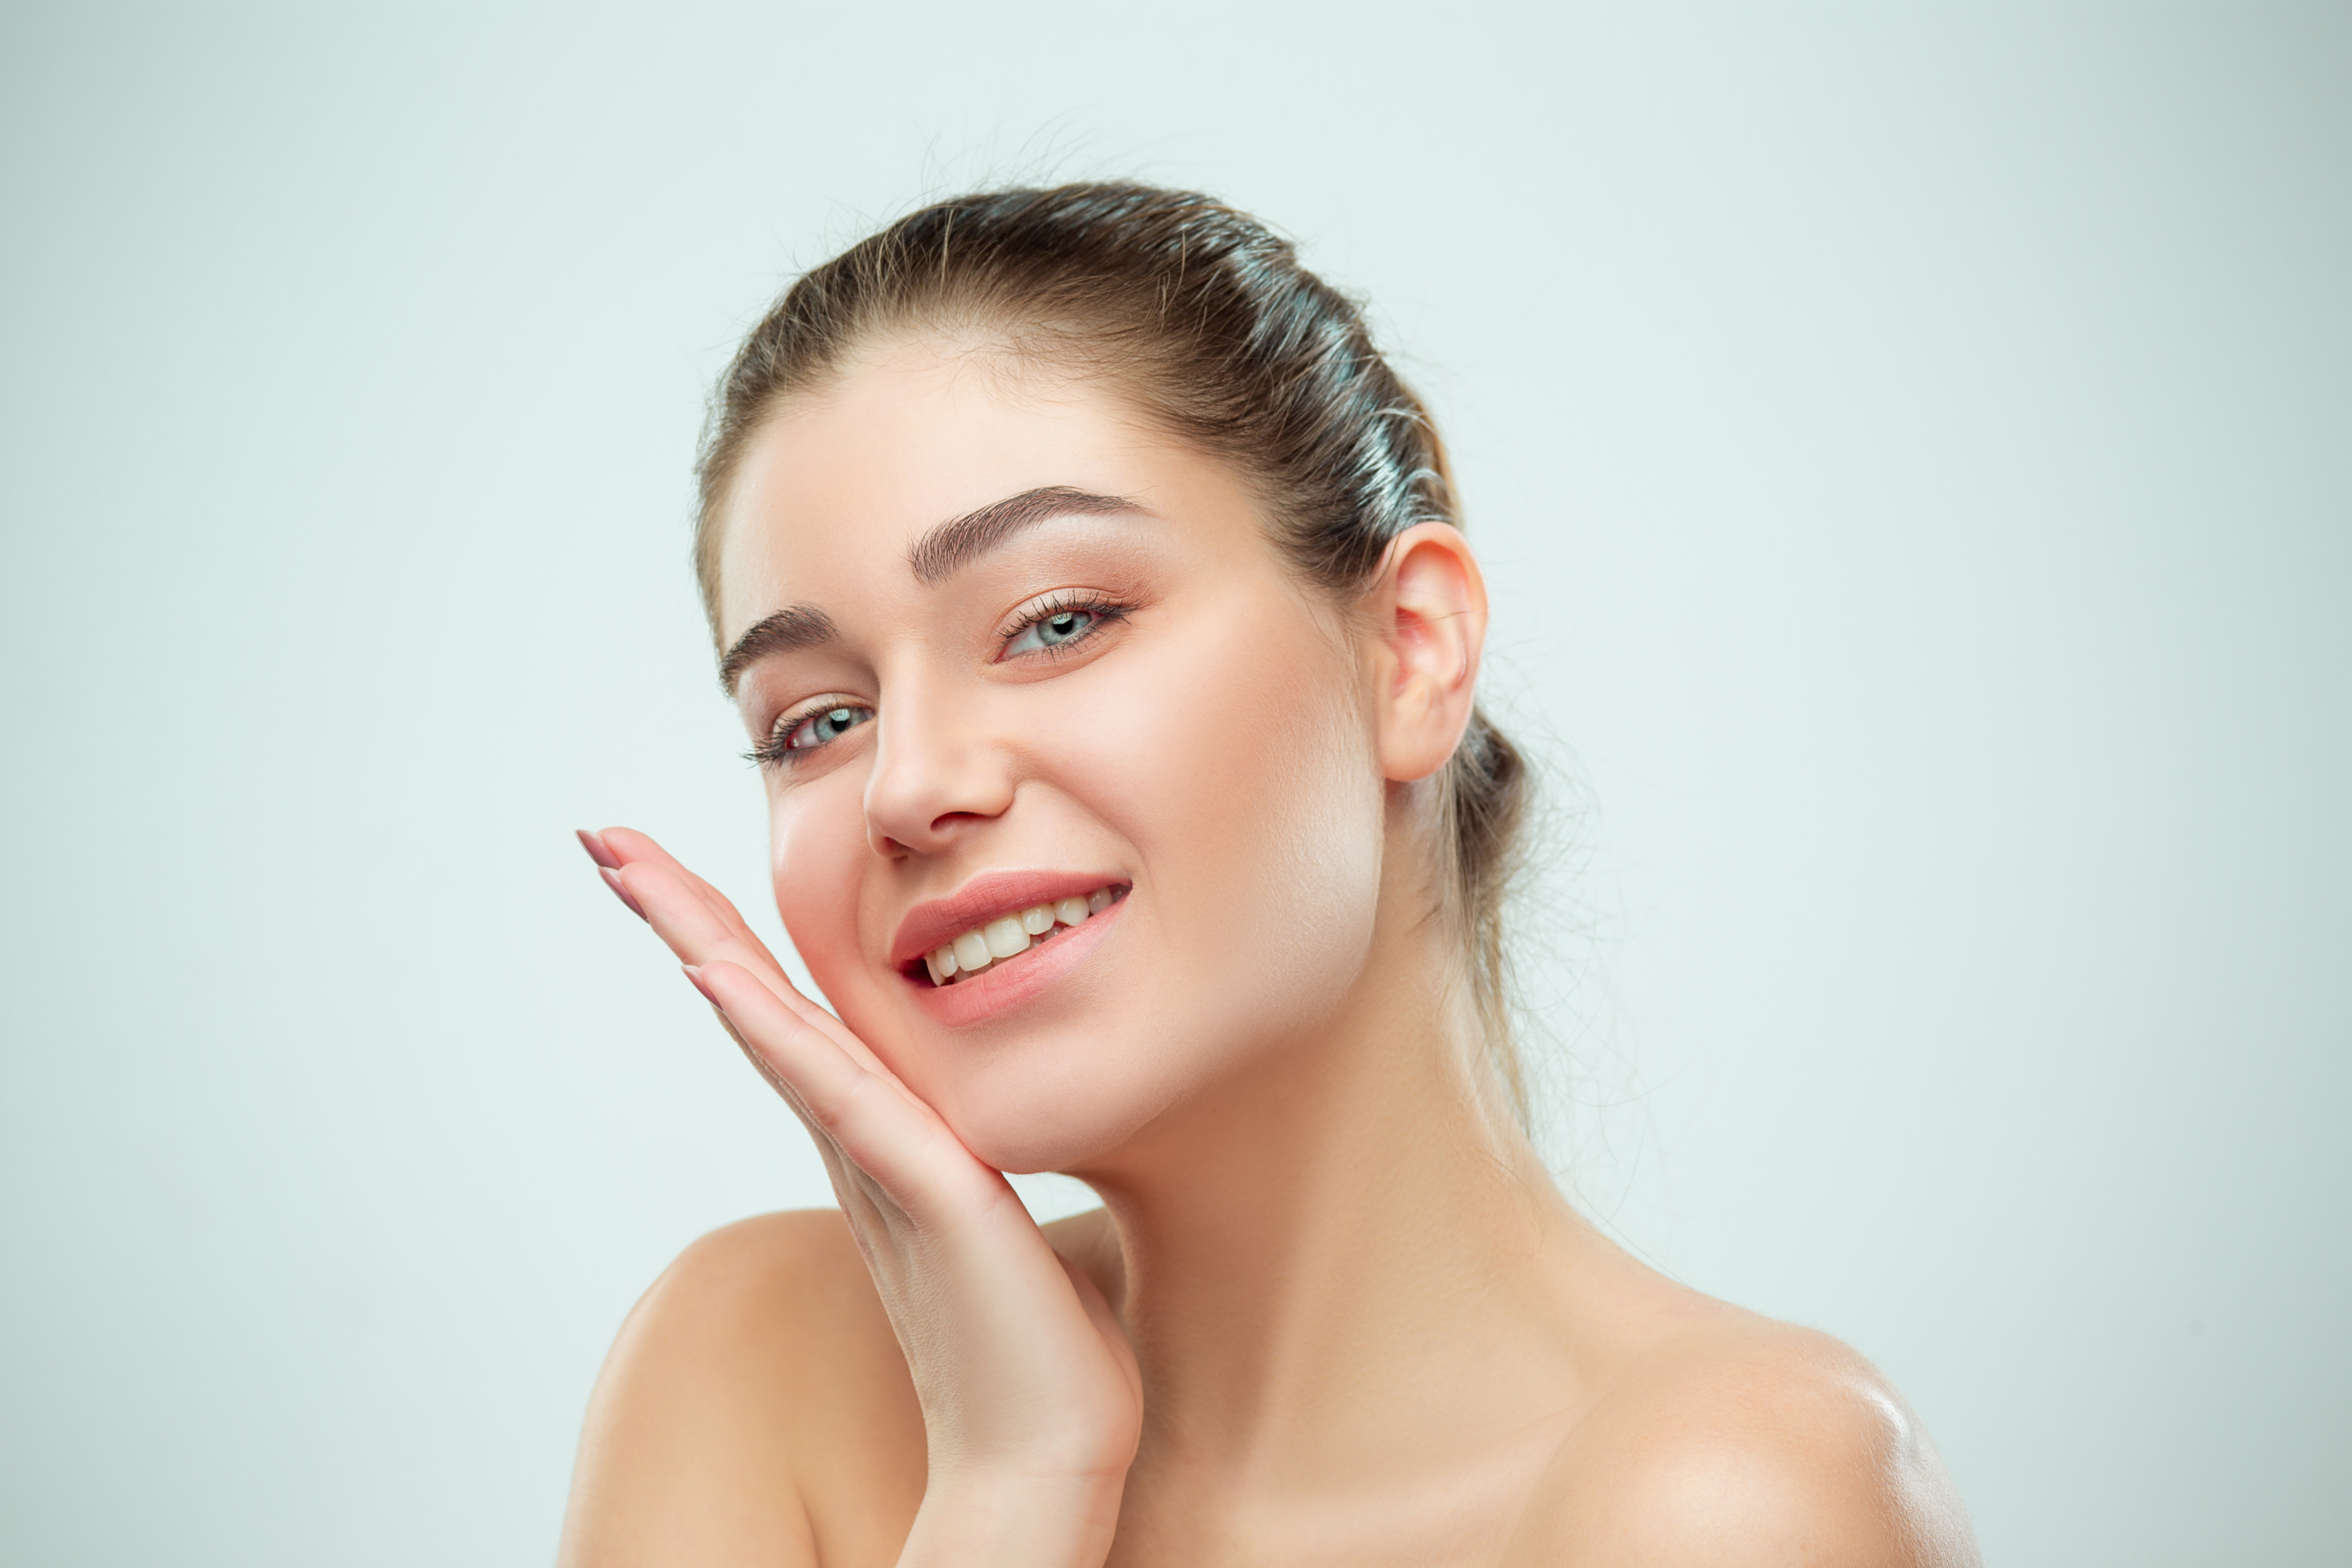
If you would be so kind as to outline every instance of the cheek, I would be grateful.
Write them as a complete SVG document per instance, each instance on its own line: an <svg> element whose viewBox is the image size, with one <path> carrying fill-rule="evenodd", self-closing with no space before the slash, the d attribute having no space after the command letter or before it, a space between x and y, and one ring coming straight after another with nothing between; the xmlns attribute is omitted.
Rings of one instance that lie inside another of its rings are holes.
<svg viewBox="0 0 2352 1568"><path fill-rule="evenodd" d="M1162 1112L1289 1045L1318 1038L1364 971L1377 923L1386 800L1354 667L1295 605L1232 605L1230 614L1119 661L1118 673L1056 708L1050 744L1029 760L1035 775L1052 782L1089 837L1104 828L1125 855L1137 889L1103 965L1065 998L1063 1013L976 1058L945 1052L919 1086L980 1159L1012 1171L1077 1168L1110 1152Z"/></svg>
<svg viewBox="0 0 2352 1568"><path fill-rule="evenodd" d="M863 770L843 766L824 778L777 795L771 806L771 876L776 907L787 933L819 988L836 1010L854 1005L861 971L857 919L858 897L869 852L866 837L862 805Z"/></svg>
<svg viewBox="0 0 2352 1568"><path fill-rule="evenodd" d="M1385 795L1351 658L1294 605L1255 605L1189 643L1181 666L1151 671L1148 700L1127 704L1122 721L1087 742L1099 807L1136 846L1156 926L1154 990L1199 1032L1199 1043L1309 1026L1360 973L1374 931L1384 837Z"/></svg>

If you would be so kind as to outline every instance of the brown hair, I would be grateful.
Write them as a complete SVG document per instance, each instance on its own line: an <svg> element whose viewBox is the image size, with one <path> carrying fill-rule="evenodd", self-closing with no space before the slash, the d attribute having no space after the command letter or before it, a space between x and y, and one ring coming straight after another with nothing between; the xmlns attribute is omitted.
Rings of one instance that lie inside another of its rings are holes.
<svg viewBox="0 0 2352 1568"><path fill-rule="evenodd" d="M716 625L721 510L750 438L785 396L823 384L856 349L891 331L985 331L1021 356L1108 374L1171 432L1231 464L1258 487L1277 544L1303 576L1347 605L1364 590L1394 536L1424 521L1459 525L1444 450L1425 409L1375 349L1358 306L1300 265L1293 246L1254 218L1201 195L1127 184L1085 184L975 194L936 203L900 219L800 277L748 336L719 385L700 452L695 560L705 605ZM1528 796L1528 769L1514 745L1477 710L1439 780L1445 853L1477 1006L1497 1069L1524 1117L1525 1079L1511 1040L1503 910Z"/></svg>

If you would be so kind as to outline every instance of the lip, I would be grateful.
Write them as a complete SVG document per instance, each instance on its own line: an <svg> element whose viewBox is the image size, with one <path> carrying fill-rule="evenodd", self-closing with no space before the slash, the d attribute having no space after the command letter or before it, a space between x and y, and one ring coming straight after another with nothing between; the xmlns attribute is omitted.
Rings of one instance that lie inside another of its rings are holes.
<svg viewBox="0 0 2352 1568"><path fill-rule="evenodd" d="M1126 886L1127 879L1111 873L1022 870L978 874L951 894L913 906L902 920L891 944L889 964L898 971L965 931L1008 914L1069 897L1083 897L1105 886Z"/></svg>
<svg viewBox="0 0 2352 1568"><path fill-rule="evenodd" d="M1060 928L1053 937L971 979L936 987L917 975L900 975L918 1006L938 1024L953 1028L976 1024L1026 1004L1086 961L1095 948L1110 935L1112 924L1131 901L1131 894L1074 927Z"/></svg>

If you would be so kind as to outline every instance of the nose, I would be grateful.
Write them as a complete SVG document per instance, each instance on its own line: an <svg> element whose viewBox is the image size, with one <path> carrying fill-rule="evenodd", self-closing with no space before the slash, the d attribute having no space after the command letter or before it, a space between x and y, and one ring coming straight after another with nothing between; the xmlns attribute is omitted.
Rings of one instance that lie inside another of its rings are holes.
<svg viewBox="0 0 2352 1568"><path fill-rule="evenodd" d="M876 720L876 750L863 800L868 841L875 852L887 858L944 852L972 827L1001 816L1012 805L1015 783L1010 757L1003 747L992 743L983 721L984 693L950 694L932 681L918 680L887 693Z"/></svg>

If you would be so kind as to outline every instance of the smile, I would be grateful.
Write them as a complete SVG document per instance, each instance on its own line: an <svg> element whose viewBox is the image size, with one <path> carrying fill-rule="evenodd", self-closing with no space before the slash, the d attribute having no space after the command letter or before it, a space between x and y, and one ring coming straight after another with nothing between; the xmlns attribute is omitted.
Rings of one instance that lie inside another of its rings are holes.
<svg viewBox="0 0 2352 1568"><path fill-rule="evenodd" d="M922 964L934 986L951 986L989 972L1110 908L1126 891L1124 887L1110 884L1083 896L1075 895L1014 910L971 927L922 955Z"/></svg>

